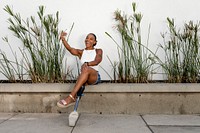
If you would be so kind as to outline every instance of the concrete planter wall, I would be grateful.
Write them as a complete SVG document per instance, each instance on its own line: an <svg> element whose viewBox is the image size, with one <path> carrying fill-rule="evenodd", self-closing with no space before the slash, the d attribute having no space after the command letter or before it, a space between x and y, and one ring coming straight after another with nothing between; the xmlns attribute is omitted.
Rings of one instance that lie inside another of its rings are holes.
<svg viewBox="0 0 200 133"><path fill-rule="evenodd" d="M87 86L79 105L78 112L84 112L88 113L119 114L200 114L200 84L170 84L166 83L138 84L123 84L105 83L97 85L91 86ZM61 109L57 108L56 103L60 99L66 97L71 90L74 84L47 84L43 83L39 84L9 84L0 84L0 112L33 112L37 113L46 112L70 112L73 110L73 106L67 109Z"/></svg>

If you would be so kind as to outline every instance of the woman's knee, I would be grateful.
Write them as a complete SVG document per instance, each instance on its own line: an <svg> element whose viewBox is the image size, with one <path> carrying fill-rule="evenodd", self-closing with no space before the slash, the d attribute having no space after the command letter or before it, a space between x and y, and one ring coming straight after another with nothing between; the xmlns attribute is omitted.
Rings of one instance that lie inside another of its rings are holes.
<svg viewBox="0 0 200 133"><path fill-rule="evenodd" d="M83 74L89 74L90 73L90 69L88 68L84 68L86 69L82 69L81 72Z"/></svg>

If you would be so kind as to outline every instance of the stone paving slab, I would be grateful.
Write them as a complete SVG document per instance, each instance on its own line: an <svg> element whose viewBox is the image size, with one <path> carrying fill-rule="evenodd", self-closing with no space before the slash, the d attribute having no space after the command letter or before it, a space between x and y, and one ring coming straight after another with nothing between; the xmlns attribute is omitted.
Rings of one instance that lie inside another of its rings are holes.
<svg viewBox="0 0 200 133"><path fill-rule="evenodd" d="M11 113L0 113L0 133L200 133L200 116L196 115L140 115L114 114L110 115L102 114L93 114L81 113L77 123L75 127L68 127L68 119L69 113L27 113L23 114Z"/></svg>
<svg viewBox="0 0 200 133"><path fill-rule="evenodd" d="M184 126L200 126L200 116L198 115L144 115L143 117L149 126L150 125L168 125L179 126L177 125Z"/></svg>
<svg viewBox="0 0 200 133"><path fill-rule="evenodd" d="M1 123L9 119L15 115L16 114L8 113L0 113L0 123Z"/></svg>
<svg viewBox="0 0 200 133"><path fill-rule="evenodd" d="M75 128L74 127L73 133L114 133L151 133L145 123L140 116L132 115L104 115L98 114L100 115L94 114L80 114L80 116Z"/></svg>
<svg viewBox="0 0 200 133"><path fill-rule="evenodd" d="M41 114L28 113L24 114L20 114L16 115L10 119L0 124L0 133L71 133L72 129L72 128L68 126L68 114ZM0 118L2 115L1 113Z"/></svg>
<svg viewBox="0 0 200 133"><path fill-rule="evenodd" d="M150 126L150 127L153 131L153 133L200 133L200 127L196 127L188 126L190 127L184 126Z"/></svg>
<svg viewBox="0 0 200 133"><path fill-rule="evenodd" d="M200 116L196 115L146 115L142 116L146 122L149 126L153 133L200 133Z"/></svg>

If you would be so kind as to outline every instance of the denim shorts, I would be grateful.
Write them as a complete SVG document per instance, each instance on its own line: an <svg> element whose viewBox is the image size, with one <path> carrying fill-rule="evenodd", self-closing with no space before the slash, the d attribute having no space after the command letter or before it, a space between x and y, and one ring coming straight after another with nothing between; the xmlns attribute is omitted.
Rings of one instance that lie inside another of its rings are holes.
<svg viewBox="0 0 200 133"><path fill-rule="evenodd" d="M96 82L91 85L97 85L95 84L101 83L101 77L99 73L98 71L98 76Z"/></svg>

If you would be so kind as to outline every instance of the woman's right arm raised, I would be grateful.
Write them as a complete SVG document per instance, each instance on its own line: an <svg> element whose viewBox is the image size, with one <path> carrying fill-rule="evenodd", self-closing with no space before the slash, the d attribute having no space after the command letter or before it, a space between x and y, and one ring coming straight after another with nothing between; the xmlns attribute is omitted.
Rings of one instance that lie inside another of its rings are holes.
<svg viewBox="0 0 200 133"><path fill-rule="evenodd" d="M67 34L67 33L62 31L61 34L60 38L62 41L62 42L66 48L71 54L79 57L80 59L82 52L82 50L76 49L71 47L68 43L65 38Z"/></svg>

